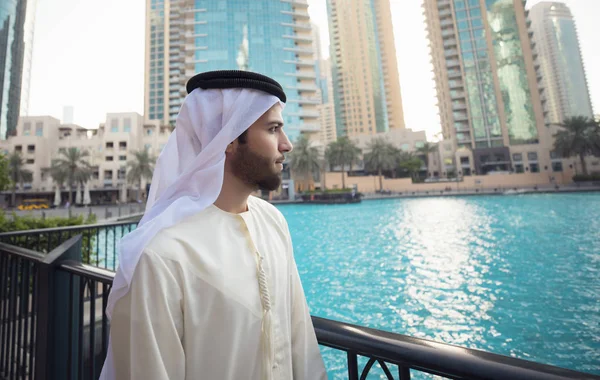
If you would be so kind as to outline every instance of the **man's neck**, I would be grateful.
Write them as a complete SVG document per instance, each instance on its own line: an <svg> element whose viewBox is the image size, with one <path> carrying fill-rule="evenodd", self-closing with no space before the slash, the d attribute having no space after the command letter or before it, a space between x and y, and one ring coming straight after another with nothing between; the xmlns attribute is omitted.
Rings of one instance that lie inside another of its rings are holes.
<svg viewBox="0 0 600 380"><path fill-rule="evenodd" d="M226 172L224 178L222 189L217 199L214 203L215 206L224 211L237 214L248 210L247 202L250 195L255 190L235 177Z"/></svg>

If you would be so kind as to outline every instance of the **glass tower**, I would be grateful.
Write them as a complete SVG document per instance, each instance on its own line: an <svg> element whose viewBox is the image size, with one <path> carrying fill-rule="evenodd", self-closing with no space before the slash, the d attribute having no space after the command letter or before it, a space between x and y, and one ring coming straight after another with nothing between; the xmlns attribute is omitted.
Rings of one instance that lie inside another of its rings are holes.
<svg viewBox="0 0 600 380"><path fill-rule="evenodd" d="M558 2L541 2L531 8L529 15L532 25L533 35L539 55L538 60L539 65L538 70L545 93L548 116L547 123L562 123L565 118L573 116L593 117L593 113L575 22L569 8L565 4Z"/></svg>
<svg viewBox="0 0 600 380"><path fill-rule="evenodd" d="M321 103L316 93L318 89L310 21L306 0L199 0L190 1L148 0L149 22L147 26L146 73L146 117L151 120L162 120L166 123L174 124L178 112L185 97L185 82L196 73L214 70L237 69L259 72L274 78L283 86L288 98L284 116L288 135L293 140L301 133L317 132L319 128L319 115L317 106Z"/></svg>
<svg viewBox="0 0 600 380"><path fill-rule="evenodd" d="M543 116L535 75L531 45L525 17L524 2L517 0L426 0L424 5L431 47L444 138L454 140L456 148L485 149L518 145L535 144L539 142L538 125Z"/></svg>
<svg viewBox="0 0 600 380"><path fill-rule="evenodd" d="M26 0L2 0L0 3L0 139L6 139L7 135L12 135L16 130L20 110L22 77L23 75L23 64L25 48L24 36L25 34L25 25L27 2Z"/></svg>

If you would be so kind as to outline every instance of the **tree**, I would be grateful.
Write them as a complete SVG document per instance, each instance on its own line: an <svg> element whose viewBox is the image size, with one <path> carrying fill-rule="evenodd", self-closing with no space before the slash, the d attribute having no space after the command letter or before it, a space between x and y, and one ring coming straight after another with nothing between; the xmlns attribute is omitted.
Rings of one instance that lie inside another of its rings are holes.
<svg viewBox="0 0 600 380"><path fill-rule="evenodd" d="M425 142L423 146L417 148L417 152L421 155L423 155L423 159L425 167L429 170L429 154L432 153L436 152L438 148L436 144L432 144L428 142Z"/></svg>
<svg viewBox="0 0 600 380"><path fill-rule="evenodd" d="M52 167L55 169L50 169L57 173L61 171L65 173L69 190L69 194L68 198L69 204L72 204L73 196L73 192L77 183L84 184L90 179L93 170L87 160L89 156L89 152L72 147L65 150L59 151L59 158L53 160Z"/></svg>
<svg viewBox="0 0 600 380"><path fill-rule="evenodd" d="M588 174L587 167L585 160L586 155L593 155L600 156L600 123L592 119L581 116L568 118L561 124L556 124L562 129L555 134L554 150L563 157L579 156L584 176Z"/></svg>
<svg viewBox="0 0 600 380"><path fill-rule="evenodd" d="M12 183L12 187L11 206L15 208L16 202L16 192L17 184L21 184L21 189L23 189L23 182L31 182L33 178L33 172L25 168L25 163L22 157L19 152L14 152L9 156L9 160L8 164L10 177Z"/></svg>
<svg viewBox="0 0 600 380"><path fill-rule="evenodd" d="M414 181L416 180L416 176L419 171L423 165L423 161L419 158L415 156L411 153L402 152L399 161L398 165L401 169L405 170L409 173L412 180Z"/></svg>
<svg viewBox="0 0 600 380"><path fill-rule="evenodd" d="M1 154L0 155L0 191L3 191L10 187L11 182L10 169L9 161L5 155Z"/></svg>
<svg viewBox="0 0 600 380"><path fill-rule="evenodd" d="M130 183L138 183L139 189L138 187L137 199L140 199L140 192L142 188L142 183L144 179L151 181L152 179L156 158L150 155L149 150L145 148L141 150L133 152L134 156L134 160L127 162L127 181Z"/></svg>
<svg viewBox="0 0 600 380"><path fill-rule="evenodd" d="M301 176L310 183L313 178L313 174L319 171L321 167L320 154L317 148L311 145L310 140L305 135L301 135L294 144L294 148L289 157L290 159L290 167L293 172Z"/></svg>
<svg viewBox="0 0 600 380"><path fill-rule="evenodd" d="M392 144L387 142L382 137L371 140L368 145L369 152L364 155L365 170L370 171L376 171L379 177L380 191L383 191L383 170L393 170L396 165L395 148Z"/></svg>
<svg viewBox="0 0 600 380"><path fill-rule="evenodd" d="M361 151L348 137L344 136L329 144L326 149L325 156L330 165L335 166L342 166L342 187L345 188L345 181L344 174L346 165L348 165L351 172L354 163L360 158Z"/></svg>

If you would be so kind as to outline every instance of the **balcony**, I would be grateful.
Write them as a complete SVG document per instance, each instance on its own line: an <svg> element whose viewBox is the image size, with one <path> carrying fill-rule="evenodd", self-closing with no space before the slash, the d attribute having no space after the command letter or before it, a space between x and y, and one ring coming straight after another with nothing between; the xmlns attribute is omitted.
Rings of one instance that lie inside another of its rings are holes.
<svg viewBox="0 0 600 380"><path fill-rule="evenodd" d="M316 63L316 61L312 60L285 60L284 63L295 64L296 66L303 67L314 67Z"/></svg>
<svg viewBox="0 0 600 380"><path fill-rule="evenodd" d="M308 12L294 11L281 11L281 13L287 15L291 15L294 19L303 20L310 20L310 16L309 16Z"/></svg>
<svg viewBox="0 0 600 380"><path fill-rule="evenodd" d="M321 129L320 125L316 124L314 124L304 123L300 125L299 128L301 132L319 132Z"/></svg>
<svg viewBox="0 0 600 380"><path fill-rule="evenodd" d="M281 25L287 27L291 27L295 29L296 30L307 31L311 31L312 29L312 27L308 24L288 23L281 23Z"/></svg>
<svg viewBox="0 0 600 380"><path fill-rule="evenodd" d="M282 50L292 52L299 54L308 54L312 56L314 53L313 49L301 48L285 48Z"/></svg>
<svg viewBox="0 0 600 380"><path fill-rule="evenodd" d="M313 41L312 37L308 36L288 35L283 35L282 38L294 40L294 41L304 43L312 43Z"/></svg>
<svg viewBox="0 0 600 380"><path fill-rule="evenodd" d="M311 85L304 85L300 84L296 86L286 86L287 89L296 89L301 92L315 92L318 90L317 86Z"/></svg>
<svg viewBox="0 0 600 380"><path fill-rule="evenodd" d="M280 0L280 2L284 3L288 3L295 7L302 8L308 8L308 2L305 0Z"/></svg>

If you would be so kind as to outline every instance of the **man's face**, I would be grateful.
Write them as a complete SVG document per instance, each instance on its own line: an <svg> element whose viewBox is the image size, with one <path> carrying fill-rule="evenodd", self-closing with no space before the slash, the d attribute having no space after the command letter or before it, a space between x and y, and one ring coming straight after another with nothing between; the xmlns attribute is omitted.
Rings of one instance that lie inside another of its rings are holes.
<svg viewBox="0 0 600 380"><path fill-rule="evenodd" d="M233 174L247 184L262 190L273 191L278 189L281 183L281 175L283 167L284 153L290 152L293 148L283 129L282 110L280 104L276 104L258 119L247 131L246 142L242 143L235 141L232 145L232 154L227 158L232 160L230 167Z"/></svg>

